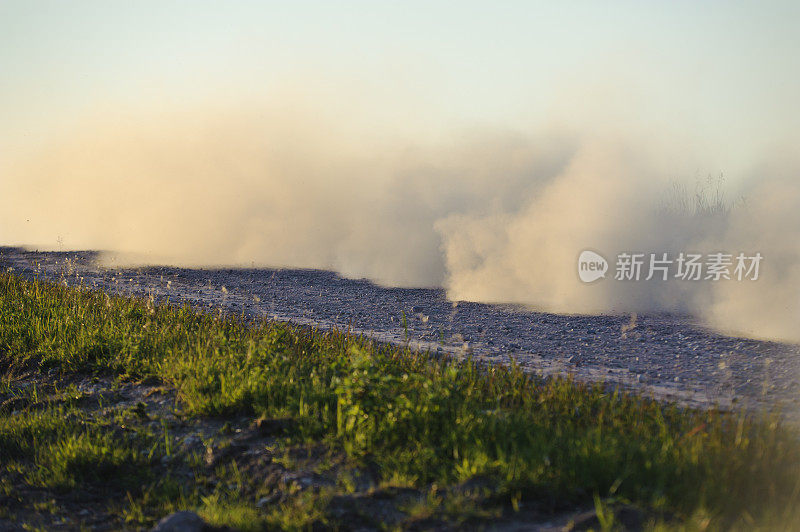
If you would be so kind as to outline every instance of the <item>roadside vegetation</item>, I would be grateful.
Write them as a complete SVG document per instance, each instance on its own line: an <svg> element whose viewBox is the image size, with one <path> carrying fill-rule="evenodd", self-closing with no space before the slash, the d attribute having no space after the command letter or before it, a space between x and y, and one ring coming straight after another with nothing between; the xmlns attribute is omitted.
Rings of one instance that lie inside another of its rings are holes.
<svg viewBox="0 0 800 532"><path fill-rule="evenodd" d="M693 410L566 379L538 379L514 368L488 367L431 356L335 331L317 331L276 322L253 323L238 317L56 285L1 273L0 288L0 524L27 522L33 528L147 528L173 510L194 509L211 524L242 529L399 529L484 528L524 522L602 529L771 530L800 528L800 438L777 414L752 415Z"/></svg>

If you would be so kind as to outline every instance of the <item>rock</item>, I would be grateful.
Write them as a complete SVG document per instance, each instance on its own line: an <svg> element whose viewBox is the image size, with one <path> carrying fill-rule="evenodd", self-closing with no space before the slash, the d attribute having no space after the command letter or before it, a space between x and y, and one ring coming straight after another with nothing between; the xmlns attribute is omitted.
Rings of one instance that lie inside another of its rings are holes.
<svg viewBox="0 0 800 532"><path fill-rule="evenodd" d="M15 412L23 408L29 401L25 398L19 397L15 397L17 398L12 398L5 401L0 404L0 412Z"/></svg>
<svg viewBox="0 0 800 532"><path fill-rule="evenodd" d="M203 519L195 513L190 511L180 511L169 515L160 520L152 530L152 532L203 532L209 529Z"/></svg>
<svg viewBox="0 0 800 532"><path fill-rule="evenodd" d="M309 476L301 474L303 473L292 472L288 472L283 475L282 479L283 483L287 486L294 487L297 489L302 490L306 489L313 484L313 479Z"/></svg>
<svg viewBox="0 0 800 532"><path fill-rule="evenodd" d="M292 418L262 418L255 419L250 425L250 429L258 435L263 436L270 436L284 434L291 431L297 423Z"/></svg>
<svg viewBox="0 0 800 532"><path fill-rule="evenodd" d="M183 446L186 448L191 448L197 446L202 443L202 439L195 435L187 435L183 440Z"/></svg>
<svg viewBox="0 0 800 532"><path fill-rule="evenodd" d="M232 443L226 446L213 448L212 446L206 447L205 460L206 465L210 467L218 465L222 461L242 454L248 450L248 446L236 443Z"/></svg>
<svg viewBox="0 0 800 532"><path fill-rule="evenodd" d="M261 498L257 501L256 506L262 509L277 501L280 497L280 494L276 493Z"/></svg>
<svg viewBox="0 0 800 532"><path fill-rule="evenodd" d="M645 515L642 510L630 505L621 505L613 508L614 521L621 530L640 530L643 528ZM565 529L573 531L595 530L600 529L601 524L595 510L589 510L575 516Z"/></svg>

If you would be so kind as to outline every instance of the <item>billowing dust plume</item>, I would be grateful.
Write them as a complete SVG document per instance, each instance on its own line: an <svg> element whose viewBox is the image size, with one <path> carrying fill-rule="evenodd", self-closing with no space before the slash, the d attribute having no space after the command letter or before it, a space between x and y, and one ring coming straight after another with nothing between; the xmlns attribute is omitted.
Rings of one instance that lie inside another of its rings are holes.
<svg viewBox="0 0 800 532"><path fill-rule="evenodd" d="M332 116L312 107L276 104L237 110L225 109L160 113L118 113L95 119L0 159L0 243L52 249L103 249L143 262L199 266L244 265L324 268L394 286L444 286L452 299L522 303L541 310L565 313L668 311L692 313L715 328L739 334L800 342L800 163L779 153L764 154L762 166L735 170L747 178L734 187L683 174L675 161L697 156L621 133L593 136L554 126L530 133L483 130L424 136L386 133L393 128L344 124L342 114ZM675 253L682 252L763 254L758 281L614 281L614 259L619 252ZM577 277L577 256L585 249L594 249L609 260L611 270L605 280L586 285Z"/></svg>

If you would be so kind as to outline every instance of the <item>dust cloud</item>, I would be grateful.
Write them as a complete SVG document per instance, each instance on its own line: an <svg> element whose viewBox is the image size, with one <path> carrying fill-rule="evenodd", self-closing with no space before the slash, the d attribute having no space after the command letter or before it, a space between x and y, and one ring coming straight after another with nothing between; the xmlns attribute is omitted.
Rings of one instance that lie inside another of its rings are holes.
<svg viewBox="0 0 800 532"><path fill-rule="evenodd" d="M104 114L0 157L0 243L46 249L101 249L119 261L190 266L259 266L333 269L348 277L365 277L384 285L445 287L451 299L520 303L546 312L581 313L662 311L691 313L718 330L757 337L800 342L800 189L798 160L780 152L761 155L759 164L732 170L737 182L706 180L705 173L684 174L685 168L702 164L702 154L684 152L685 142L653 141L635 131L591 132L559 125L557 120L530 132L488 127L458 129L438 135L414 135L412 131L393 132L392 124L344 120L345 113L327 113L324 106L273 103L256 106ZM763 254L758 281L613 280L614 258L621 252ZM610 261L609 277L591 284L579 281L576 260L583 249L593 249Z"/></svg>

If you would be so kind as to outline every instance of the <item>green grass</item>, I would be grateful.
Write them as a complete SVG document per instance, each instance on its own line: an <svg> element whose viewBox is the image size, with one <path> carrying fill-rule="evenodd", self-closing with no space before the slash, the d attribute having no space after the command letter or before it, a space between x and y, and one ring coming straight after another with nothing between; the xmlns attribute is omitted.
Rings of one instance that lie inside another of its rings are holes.
<svg viewBox="0 0 800 532"><path fill-rule="evenodd" d="M178 390L183 415L191 417L243 415L293 419L288 437L293 442L319 442L346 455L353 465L373 469L386 486L395 478L428 494L414 512L438 511L453 518L471 513L467 503L436 500L437 494L466 481L484 479L472 500L476 516L490 507L515 508L521 504L556 511L581 505L593 506L625 502L667 520L659 526L718 529L791 529L800 516L800 447L796 433L782 425L779 415L750 415L691 410L564 379L539 380L513 368L479 366L444 360L336 332L318 332L279 323L244 324L242 320L89 291L31 281L0 273L0 369L34 368L69 373L113 375L123 380L156 379ZM89 431L58 406L16 418L0 412L0 444L4 481L16 474L37 487L74 488L114 478L131 484L147 482L147 465L168 451L169 436L151 434L121 443L102 427ZM254 506L218 491L212 496L173 487L150 499L167 508L194 501L213 522L253 523ZM307 501L308 495L262 519L265 527L304 528L312 517L322 522L330 492ZM157 504L140 493L137 504ZM142 454L148 446L158 453Z"/></svg>

